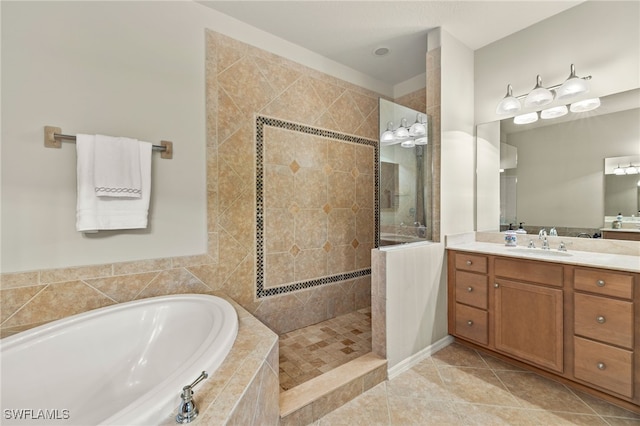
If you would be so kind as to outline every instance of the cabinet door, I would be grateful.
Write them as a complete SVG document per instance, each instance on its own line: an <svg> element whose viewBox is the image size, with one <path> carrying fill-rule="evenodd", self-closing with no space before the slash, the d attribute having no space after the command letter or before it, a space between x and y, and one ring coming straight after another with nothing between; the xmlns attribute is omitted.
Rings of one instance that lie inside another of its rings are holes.
<svg viewBox="0 0 640 426"><path fill-rule="evenodd" d="M495 345L497 350L548 369L559 372L563 372L563 290L505 280L495 280Z"/></svg>

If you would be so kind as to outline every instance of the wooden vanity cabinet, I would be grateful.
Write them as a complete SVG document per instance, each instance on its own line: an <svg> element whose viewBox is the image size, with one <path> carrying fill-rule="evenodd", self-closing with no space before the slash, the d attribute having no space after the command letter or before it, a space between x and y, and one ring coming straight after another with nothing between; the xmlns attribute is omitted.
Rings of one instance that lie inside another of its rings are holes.
<svg viewBox="0 0 640 426"><path fill-rule="evenodd" d="M482 345L487 345L489 333L488 328L488 261L486 256L463 253L455 253L453 257L452 265L456 271L453 285L450 285L450 300L455 300L454 309L449 311L450 316L449 323L449 332Z"/></svg>
<svg viewBox="0 0 640 426"><path fill-rule="evenodd" d="M571 265L559 263L448 250L449 333L472 346L524 363L536 371L560 379L581 389L626 406L640 413L640 313L636 307L640 300L640 274Z"/></svg>
<svg viewBox="0 0 640 426"><path fill-rule="evenodd" d="M574 277L574 375L577 380L628 398L634 398L634 370L633 366L634 350L634 334L633 275L592 268L575 268Z"/></svg>

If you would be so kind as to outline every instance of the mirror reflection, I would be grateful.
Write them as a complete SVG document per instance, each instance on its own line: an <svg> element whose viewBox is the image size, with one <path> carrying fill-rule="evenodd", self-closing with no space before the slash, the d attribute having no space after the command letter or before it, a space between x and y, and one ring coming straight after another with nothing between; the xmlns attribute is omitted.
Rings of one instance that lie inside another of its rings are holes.
<svg viewBox="0 0 640 426"><path fill-rule="evenodd" d="M602 106L593 111L569 114L556 119L542 119L533 124L515 125L512 117L499 122L499 132L496 122L478 125L479 154L477 159L479 169L487 169L487 161L492 162L489 166L493 170L499 169L500 195L500 212L491 229L483 229L480 224L478 230L506 230L510 225L515 229L521 221L527 233L537 233L541 230L555 228L558 235L575 236L599 236L605 228L612 226L605 218L613 211L623 213L630 221L638 219L637 202L637 192L626 191L635 197L626 201L625 208L605 205L621 197L608 194L610 185L605 184L605 158L640 155L640 89L599 98ZM491 138L489 146L499 147L499 156L480 155L483 140ZM478 188L478 211L482 208L481 188Z"/></svg>
<svg viewBox="0 0 640 426"><path fill-rule="evenodd" d="M429 129L428 120L425 114L380 98L379 108L380 114L380 192L379 196L380 208L380 246L432 240L431 214L431 168L432 156L429 141Z"/></svg>

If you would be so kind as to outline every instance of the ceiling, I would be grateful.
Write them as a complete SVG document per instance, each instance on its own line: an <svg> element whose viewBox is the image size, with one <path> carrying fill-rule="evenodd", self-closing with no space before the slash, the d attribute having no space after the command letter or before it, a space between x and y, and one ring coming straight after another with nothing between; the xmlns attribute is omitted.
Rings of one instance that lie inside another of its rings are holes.
<svg viewBox="0 0 640 426"><path fill-rule="evenodd" d="M393 86L425 72L426 34L431 29L441 27L472 50L478 49L576 5L582 1L557 0L541 1L512 0L504 1L339 1L198 1L204 5L368 75L386 84ZM391 52L385 56L379 58L371 52L378 47L387 47Z"/></svg>

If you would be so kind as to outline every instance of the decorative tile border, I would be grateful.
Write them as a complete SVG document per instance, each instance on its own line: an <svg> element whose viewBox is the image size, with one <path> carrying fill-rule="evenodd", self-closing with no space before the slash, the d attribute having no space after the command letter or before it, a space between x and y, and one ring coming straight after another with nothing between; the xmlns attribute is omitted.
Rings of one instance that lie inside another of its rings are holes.
<svg viewBox="0 0 640 426"><path fill-rule="evenodd" d="M375 164L374 171L374 223L375 247L379 246L379 200L377 195L379 186L379 150L378 141L286 121L258 115L256 119L256 247L256 297L260 298L282 294L313 287L371 275L371 268L327 276L265 289L264 285L265 271L264 224L264 126L270 126L292 131L373 147Z"/></svg>

